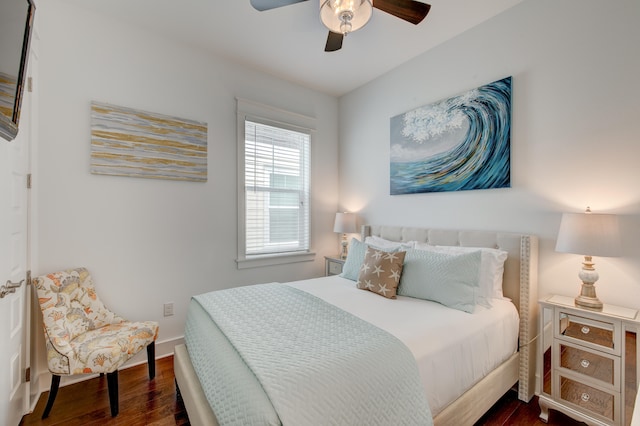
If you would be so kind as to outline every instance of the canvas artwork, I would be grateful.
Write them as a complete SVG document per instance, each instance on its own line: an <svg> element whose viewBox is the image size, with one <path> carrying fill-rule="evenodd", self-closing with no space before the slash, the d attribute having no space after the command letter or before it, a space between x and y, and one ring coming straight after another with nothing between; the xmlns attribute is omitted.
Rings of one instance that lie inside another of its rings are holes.
<svg viewBox="0 0 640 426"><path fill-rule="evenodd" d="M10 120L12 119L13 115L13 106L15 99L16 86L17 82L17 78L4 73L0 72L0 113Z"/></svg>
<svg viewBox="0 0 640 426"><path fill-rule="evenodd" d="M510 187L510 138L511 116L511 76L455 96L390 118L390 191L391 195L404 194L498 188Z"/></svg>
<svg viewBox="0 0 640 426"><path fill-rule="evenodd" d="M207 123L200 122L96 102L91 103L91 173L98 174L192 181L207 181Z"/></svg>

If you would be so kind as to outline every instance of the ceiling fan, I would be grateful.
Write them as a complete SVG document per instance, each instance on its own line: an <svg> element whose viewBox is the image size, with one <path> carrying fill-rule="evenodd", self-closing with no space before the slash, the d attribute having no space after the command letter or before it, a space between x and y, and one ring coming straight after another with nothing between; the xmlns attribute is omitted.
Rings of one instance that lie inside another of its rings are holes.
<svg viewBox="0 0 640 426"><path fill-rule="evenodd" d="M325 51L330 52L341 49L344 36L364 26L371 17L373 8L381 10L415 25L419 24L426 16L431 8L429 4L414 0L320 0L320 19L329 30ZM252 6L259 11L264 11L303 2L309 0L250 0Z"/></svg>

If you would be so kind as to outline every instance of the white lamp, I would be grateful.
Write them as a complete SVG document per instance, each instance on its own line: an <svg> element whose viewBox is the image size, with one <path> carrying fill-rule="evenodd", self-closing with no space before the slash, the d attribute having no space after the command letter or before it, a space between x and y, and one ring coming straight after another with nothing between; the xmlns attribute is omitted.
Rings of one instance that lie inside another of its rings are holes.
<svg viewBox="0 0 640 426"><path fill-rule="evenodd" d="M598 280L599 276L594 267L592 256L614 257L620 255L620 235L617 215L607 214L593 214L588 206L585 213L564 213L562 217L555 250L559 252L564 252L584 255L584 261L579 276L583 283L580 295L575 298L575 306L596 310L601 310L603 306L602 302L597 298L594 284Z"/></svg>
<svg viewBox="0 0 640 426"><path fill-rule="evenodd" d="M373 6L371 0L320 0L320 17L322 22L331 32L345 35L361 28L371 19Z"/></svg>
<svg viewBox="0 0 640 426"><path fill-rule="evenodd" d="M338 233L342 233L341 245L342 247L341 258L346 259L348 252L347 248L348 244L346 233L353 233L357 232L356 223L356 215L353 213L344 212L346 213L336 213L334 225L334 232Z"/></svg>

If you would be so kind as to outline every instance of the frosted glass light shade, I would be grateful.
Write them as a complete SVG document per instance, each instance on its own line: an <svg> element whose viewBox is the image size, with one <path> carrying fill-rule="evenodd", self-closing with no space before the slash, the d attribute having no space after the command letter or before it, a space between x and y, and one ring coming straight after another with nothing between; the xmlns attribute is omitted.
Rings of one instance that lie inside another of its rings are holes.
<svg viewBox="0 0 640 426"><path fill-rule="evenodd" d="M371 18L373 8L371 0L320 0L320 18L323 24L332 32L340 34L346 34L357 30L363 27Z"/></svg>

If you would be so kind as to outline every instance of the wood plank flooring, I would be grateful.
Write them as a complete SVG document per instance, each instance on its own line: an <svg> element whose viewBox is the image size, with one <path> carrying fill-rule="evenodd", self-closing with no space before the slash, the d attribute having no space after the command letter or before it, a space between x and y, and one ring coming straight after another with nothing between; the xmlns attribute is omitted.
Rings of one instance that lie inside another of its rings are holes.
<svg viewBox="0 0 640 426"><path fill-rule="evenodd" d="M42 394L33 412L23 418L21 425L54 425L75 426L124 425L128 426L149 425L159 426L172 425L190 425L183 403L176 392L173 369L173 356L156 360L156 377L153 381L148 381L148 372L146 364L119 371L120 414L113 419L110 415L106 376L96 378L60 388L49 418L40 420L48 397L48 391ZM536 397L528 405L518 400L516 391L510 391L474 426L513 425L545 425L538 417L539 411ZM556 426L575 426L584 424L575 421L562 414L552 410L547 425Z"/></svg>
<svg viewBox="0 0 640 426"><path fill-rule="evenodd" d="M73 426L124 425L130 426L145 425L190 425L183 402L177 397L173 369L173 356L156 360L156 377L149 382L147 363L119 371L119 415L112 419L110 412L106 375L60 388L49 417L45 420L41 420L49 392L42 394L33 412L23 418L21 425L56 425Z"/></svg>

